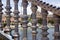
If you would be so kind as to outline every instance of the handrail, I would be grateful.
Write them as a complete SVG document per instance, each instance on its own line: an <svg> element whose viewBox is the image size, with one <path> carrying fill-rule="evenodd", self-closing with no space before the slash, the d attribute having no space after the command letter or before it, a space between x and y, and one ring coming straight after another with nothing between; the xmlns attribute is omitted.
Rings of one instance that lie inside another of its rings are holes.
<svg viewBox="0 0 60 40"><path fill-rule="evenodd" d="M59 16L60 16L60 12L59 14L60 11L60 8L58 7L57 9L56 6L51 5L48 3L42 1L36 0L26 0L34 4L35 5L37 5L44 9L48 11L50 11Z"/></svg>
<svg viewBox="0 0 60 40"><path fill-rule="evenodd" d="M10 40L13 40L11 36L7 34L2 31L0 31L0 34L4 37Z"/></svg>

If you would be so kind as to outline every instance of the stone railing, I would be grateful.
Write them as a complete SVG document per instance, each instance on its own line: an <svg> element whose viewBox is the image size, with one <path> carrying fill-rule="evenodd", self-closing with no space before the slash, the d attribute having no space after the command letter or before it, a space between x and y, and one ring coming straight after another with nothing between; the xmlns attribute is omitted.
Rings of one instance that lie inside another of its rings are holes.
<svg viewBox="0 0 60 40"><path fill-rule="evenodd" d="M31 8L32 12L31 16L32 22L31 21L32 25L31 27L32 31L32 40L37 40L37 36L36 38L38 32L37 31L37 26L36 26L38 21L37 20L36 16L36 12L38 8L37 6L40 6L41 7L42 19L43 19L42 24L43 25L41 29L42 29L42 31L41 36L42 34L41 40L49 40L49 38L47 37L49 33L47 32L49 28L47 26L47 18L48 12L46 11L50 11L54 13L53 16L54 14L54 25L55 23L54 27L55 25L54 30L55 28L54 33L54 40L60 40L60 32L59 28L60 18L60 12L59 14L60 10L60 9L52 6L52 5L47 4L44 2L37 0L22 0L23 11L23 15L21 16L17 15L20 13L18 9L18 2L21 0L13 0L14 2L14 13L13 11L14 15L14 21L15 29L13 30L15 30L13 35L12 35L14 40L20 40L20 37L18 28L19 20L18 20L20 16L22 19L21 24L23 25L21 25L23 29L23 39L21 40L27 40L27 30L28 26L27 25L29 21L28 20L27 11L28 1L31 2ZM1 30L4 29L4 33L11 35L12 28L11 30L10 25L10 21L11 15L9 15L13 12L11 10L12 6L11 8L10 3L11 3L10 0L6 0L6 8L5 6L6 10L7 11L5 11L7 15L6 18L7 18L6 22L7 24L5 28L3 28L3 27L2 18L3 13L2 10L4 9L1 7L5 5L2 4L2 0L0 0L0 30L3 31Z"/></svg>

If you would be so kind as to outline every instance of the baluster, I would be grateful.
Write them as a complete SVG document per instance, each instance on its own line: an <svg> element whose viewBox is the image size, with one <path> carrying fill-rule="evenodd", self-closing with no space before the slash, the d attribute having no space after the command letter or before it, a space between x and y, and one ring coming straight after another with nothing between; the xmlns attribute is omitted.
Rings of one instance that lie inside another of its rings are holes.
<svg viewBox="0 0 60 40"><path fill-rule="evenodd" d="M7 19L6 22L7 24L4 31L5 32L9 34L11 29L10 28L10 15L11 17L10 12L11 14L10 8L11 10L10 4L10 0L6 0L6 8L5 6L6 10L7 11L5 11L7 15L6 18Z"/></svg>
<svg viewBox="0 0 60 40"><path fill-rule="evenodd" d="M13 35L14 39L15 40L19 40L19 36L18 27L19 19L18 21L19 16L18 5L19 0L14 0L14 13L13 11L14 15L15 22L14 20L15 24L15 34Z"/></svg>
<svg viewBox="0 0 60 40"><path fill-rule="evenodd" d="M41 9L42 17L43 21L42 22L43 26L42 27L42 36L41 40L48 40L50 39L46 36L48 35L47 29L48 31L47 22L47 17L48 13L47 10L43 9Z"/></svg>
<svg viewBox="0 0 60 40"><path fill-rule="evenodd" d="M2 13L3 7L2 9L3 4L2 4L1 0L0 1L0 30L2 30L2 17L3 11Z"/></svg>
<svg viewBox="0 0 60 40"><path fill-rule="evenodd" d="M36 27L37 21L36 16L37 6L33 4L31 4L31 8L32 12L31 16L32 20L32 40L38 40L36 39L37 29L37 25Z"/></svg>
<svg viewBox="0 0 60 40"><path fill-rule="evenodd" d="M54 24L55 28L54 33L54 40L60 40L60 36L59 27L59 16L58 16L54 14Z"/></svg>
<svg viewBox="0 0 60 40"><path fill-rule="evenodd" d="M22 0L23 10L22 22L23 32L23 40L27 40L27 27L28 19L27 21L28 18L27 13L27 9L28 1L24 0Z"/></svg>

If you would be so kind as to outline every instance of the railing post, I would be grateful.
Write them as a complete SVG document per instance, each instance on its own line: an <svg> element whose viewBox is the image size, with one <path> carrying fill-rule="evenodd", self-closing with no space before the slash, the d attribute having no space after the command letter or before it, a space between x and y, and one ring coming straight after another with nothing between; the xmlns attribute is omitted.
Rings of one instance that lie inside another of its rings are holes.
<svg viewBox="0 0 60 40"><path fill-rule="evenodd" d="M3 4L2 4L1 0L0 1L0 30L2 30L2 17L3 11L2 13L3 7L2 9Z"/></svg>
<svg viewBox="0 0 60 40"><path fill-rule="evenodd" d="M14 18L15 22L14 20L15 24L15 32L13 36L14 38L14 40L19 40L19 34L18 27L19 19L18 21L19 16L18 5L19 0L14 0L14 13L13 11L14 15Z"/></svg>
<svg viewBox="0 0 60 40"><path fill-rule="evenodd" d="M27 18L28 20L27 11L28 1L26 0L22 0L23 12L22 21L23 33L23 40L27 40L27 25L28 21Z"/></svg>
<svg viewBox="0 0 60 40"><path fill-rule="evenodd" d="M47 10L43 9L41 9L42 17L43 21L42 22L43 27L42 25L42 36L41 40L48 40L50 39L46 36L48 35L47 29L48 31L47 22L47 17L48 13Z"/></svg>
<svg viewBox="0 0 60 40"><path fill-rule="evenodd" d="M60 40L60 36L59 27L59 23L60 19L59 16L58 16L54 14L54 24L55 28L54 33L54 40Z"/></svg>
<svg viewBox="0 0 60 40"><path fill-rule="evenodd" d="M7 15L6 18L7 19L6 22L7 24L4 31L5 32L9 34L11 29L10 28L10 12L11 14L10 8L11 10L10 4L10 0L6 0L6 8L5 6L6 10L7 11L5 11Z"/></svg>
<svg viewBox="0 0 60 40"><path fill-rule="evenodd" d="M36 39L37 29L37 25L36 27L37 21L36 16L37 6L31 3L31 8L32 12L31 16L32 20L32 40L38 40Z"/></svg>

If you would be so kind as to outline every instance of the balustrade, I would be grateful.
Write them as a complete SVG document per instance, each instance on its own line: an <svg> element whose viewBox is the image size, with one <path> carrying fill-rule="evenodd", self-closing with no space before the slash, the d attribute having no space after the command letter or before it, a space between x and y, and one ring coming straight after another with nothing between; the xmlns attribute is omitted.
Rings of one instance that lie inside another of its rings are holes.
<svg viewBox="0 0 60 40"><path fill-rule="evenodd" d="M42 29L42 36L41 40L49 40L48 36L47 38L48 33L47 30L48 30L47 23L47 17L48 13L47 10L46 10L42 8L41 10L43 22L42 20L42 26L43 24Z"/></svg>
<svg viewBox="0 0 60 40"><path fill-rule="evenodd" d="M31 8L32 12L31 16L32 20L32 28L31 26L32 30L32 40L38 40L36 39L37 35L37 28L36 24L37 24L36 12L38 7L35 5L31 3Z"/></svg>
<svg viewBox="0 0 60 40"><path fill-rule="evenodd" d="M27 25L29 21L28 22L27 7L28 7L28 1L30 1L31 2L31 11L33 12L31 13L31 19L32 19L32 22L31 22L32 26L31 26L31 29L32 29L32 40L37 40L37 33L39 33L37 32L37 23L38 23L37 18L36 18L36 13L39 5L41 7L41 14L42 14L42 26L41 29L42 29L41 35L42 35L41 40L49 40L49 38L48 38L48 34L50 34L48 33L48 30L49 29L47 25L47 16L48 16L48 11L52 11L53 12L53 18L54 18L54 40L60 40L60 29L59 30L60 16L59 15L56 15L57 13L59 14L60 9L58 8L57 10L56 7L52 7L52 5L47 4L45 2L42 2L43 1L35 0L35 1L34 0L22 0L23 14L22 16L20 16L22 18L21 24L22 24L22 28L23 28L23 35L22 36L23 36L23 39L22 40L29 40L27 39L28 37L27 37L28 35L27 34L28 25ZM19 20L19 10L18 10L18 3L19 3L19 0L13 0L14 3L14 11L13 14L14 14L14 25L15 25L14 34L13 35L14 40L20 40L19 28L18 25L20 20ZM5 9L7 10L5 12L6 13L6 23L7 23L6 27L4 28L5 30L4 30L4 33L9 34L11 33L11 28L10 28L10 24L11 22L10 22L10 18L11 18L11 7L10 4L11 3L10 0L6 0L6 6ZM3 24L2 24L2 16L4 12L1 11L3 10L2 6L5 6L2 4L2 0L0 0L0 31L2 31L3 28ZM39 3L41 3L39 4ZM49 7L47 8L47 7ZM55 11L57 11L55 12ZM49 5L49 6L48 6ZM49 9L50 8L50 9ZM39 31L40 31L40 30ZM11 36L11 35L10 36Z"/></svg>
<svg viewBox="0 0 60 40"><path fill-rule="evenodd" d="M27 40L27 31L28 25L27 27L28 20L27 11L28 1L26 0L22 0L23 12L22 21L23 33L23 40Z"/></svg>
<svg viewBox="0 0 60 40"><path fill-rule="evenodd" d="M19 16L18 5L19 0L14 0L14 13L13 11L14 15L14 17L15 21L14 19L15 25L15 32L13 36L14 38L14 40L19 40L19 34L18 27L19 19L18 21Z"/></svg>
<svg viewBox="0 0 60 40"><path fill-rule="evenodd" d="M6 8L5 6L6 10L5 12L7 16L6 17L6 22L7 24L4 31L5 32L9 34L10 32L10 18L11 14L10 16L11 10L10 12L11 7L10 4L10 0L6 0Z"/></svg>
<svg viewBox="0 0 60 40"><path fill-rule="evenodd" d="M2 17L3 11L2 13L3 8L2 7L3 5L1 0L0 1L0 30L2 30Z"/></svg>
<svg viewBox="0 0 60 40"><path fill-rule="evenodd" d="M54 24L55 28L54 33L54 40L60 40L60 35L59 26L59 22L60 18L59 20L60 17L54 14Z"/></svg>

